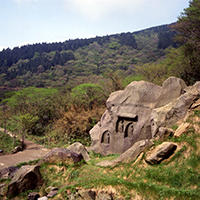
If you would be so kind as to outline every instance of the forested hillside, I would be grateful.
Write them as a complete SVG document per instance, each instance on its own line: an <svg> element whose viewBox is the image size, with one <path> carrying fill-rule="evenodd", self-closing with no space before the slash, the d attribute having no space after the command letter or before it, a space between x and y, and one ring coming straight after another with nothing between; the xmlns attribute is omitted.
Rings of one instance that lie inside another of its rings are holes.
<svg viewBox="0 0 200 200"><path fill-rule="evenodd" d="M165 56L165 49L170 46L176 47L176 44L173 40L175 33L169 29L168 25L164 25L155 27L131 33L124 33L86 39L81 39L69 40L62 43L53 43L49 44L45 43L40 44L28 45L12 49L7 49L0 52L0 86L13 87L27 87L31 86L38 87L59 87L67 84L69 88L82 83L91 82L95 83L102 78L100 76L109 70L113 70L126 77L130 75L135 75L135 67L133 66L143 63L148 63L157 61Z"/></svg>

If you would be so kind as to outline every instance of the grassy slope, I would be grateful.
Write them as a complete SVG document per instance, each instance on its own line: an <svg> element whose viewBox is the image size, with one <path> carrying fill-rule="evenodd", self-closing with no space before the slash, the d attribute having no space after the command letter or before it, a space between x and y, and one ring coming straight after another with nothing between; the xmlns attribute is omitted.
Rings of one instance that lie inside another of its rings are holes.
<svg viewBox="0 0 200 200"><path fill-rule="evenodd" d="M94 189L98 190L103 189L123 197L127 200L130 199L153 199L200 199L200 173L199 169L200 165L200 152L199 145L200 137L199 133L195 131L195 127L199 127L200 115L200 111L196 110L193 115L191 115L188 121L191 123L190 130L179 138L169 138L168 141L176 142L180 147L176 154L166 162L153 166L146 163L143 159L136 164L134 162L126 164L121 164L113 168L107 167L109 168L98 167L94 165L103 160L115 159L118 155L110 155L106 157L102 157L99 155L92 152L90 153L91 159L88 163L82 163L72 166L64 166L60 163L57 165L51 165L43 164L41 167L41 172L45 181L43 186L39 192L41 195L45 195L45 188L51 185L59 188L59 194L53 199L66 199L66 193L73 192L78 188L90 189ZM16 198L17 199L26 199L28 192ZM144 154L142 158L146 158ZM156 145L160 143L158 141Z"/></svg>

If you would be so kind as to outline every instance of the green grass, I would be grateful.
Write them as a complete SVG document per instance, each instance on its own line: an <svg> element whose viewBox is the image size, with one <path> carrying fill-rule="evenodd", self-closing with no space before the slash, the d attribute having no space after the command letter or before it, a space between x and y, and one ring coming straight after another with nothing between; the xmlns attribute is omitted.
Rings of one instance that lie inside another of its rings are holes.
<svg viewBox="0 0 200 200"><path fill-rule="evenodd" d="M35 159L37 160L32 160L27 162L23 162L16 165L14 166L20 168L21 166L26 165L35 165L42 159Z"/></svg>
<svg viewBox="0 0 200 200"><path fill-rule="evenodd" d="M138 165L133 165L133 162L125 164L120 164L114 168L106 167L99 167L94 164L107 159L114 159L119 155L110 155L106 157L98 156L100 155L91 152L91 159L88 163L83 162L73 165L69 165L69 166L58 163L58 165L42 164L40 169L44 180L44 184L40 190L40 193L44 195L45 188L51 185L59 188L59 194L61 194L63 198L66 198L66 190L70 190L73 194L76 190L76 188L93 189L100 189L108 187L106 186L111 186L116 189L117 194L123 196L125 200L132 199L136 193L144 199L153 199L157 200L174 198L173 199L195 200L200 199L200 173L199 169L200 165L200 156L194 151L187 159L184 155L188 148L184 145L177 154L176 158L167 164L162 163L157 165L153 165L146 164L145 167L142 160ZM27 164L26 162L21 164Z"/></svg>
<svg viewBox="0 0 200 200"><path fill-rule="evenodd" d="M83 163L79 166L64 166L65 170L59 172L59 166L52 166L44 164L41 168L42 173L45 178L45 184L49 185L53 184L60 188L60 193L64 194L67 189L74 193L76 188L83 188L88 189L95 188L97 189L102 188L106 188L107 186L111 186L115 188L119 195L123 195L126 200L130 199L137 193L145 199L165 199L169 198L180 199L200 199L200 175L199 171L200 163L200 158L195 153L186 159L183 153L188 149L184 146L179 152L179 154L174 161L169 164L161 164L153 166L148 164L144 168L142 161L134 167L133 163L121 164L114 168L106 167L107 168L99 167L93 164L106 159L103 157L98 157L98 155L93 156L87 164ZM116 155L107 156L107 159L112 159L116 158Z"/></svg>
<svg viewBox="0 0 200 200"><path fill-rule="evenodd" d="M194 110L194 115L198 116L199 118L200 116L200 110Z"/></svg>

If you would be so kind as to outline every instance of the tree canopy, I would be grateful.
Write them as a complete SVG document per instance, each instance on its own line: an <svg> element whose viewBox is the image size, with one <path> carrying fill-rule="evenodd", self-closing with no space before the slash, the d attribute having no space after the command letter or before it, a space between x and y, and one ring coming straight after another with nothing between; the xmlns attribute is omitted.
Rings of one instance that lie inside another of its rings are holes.
<svg viewBox="0 0 200 200"><path fill-rule="evenodd" d="M200 0L191 0L189 3L189 7L185 9L184 10L178 18L178 20L176 24L172 25L172 28L177 31L176 40L180 43L182 44L182 49L188 61L189 67L186 64L184 71L185 73L183 78L191 84L200 79L200 16Z"/></svg>
<svg viewBox="0 0 200 200"><path fill-rule="evenodd" d="M11 49L5 49L0 52L0 85L8 88L17 87L21 88L34 86L35 87L58 87L66 85L66 84L74 86L86 82L79 82L84 78L89 77L94 75L99 77L109 69L116 71L119 70L130 72L129 68L133 65L143 63L154 62L161 58L165 55L165 50L168 46L172 46L176 45L173 41L174 32L169 29L168 25L161 25L163 26L154 27L140 31L116 34L86 39L81 39L69 40L64 42L47 44L47 43L28 45Z"/></svg>

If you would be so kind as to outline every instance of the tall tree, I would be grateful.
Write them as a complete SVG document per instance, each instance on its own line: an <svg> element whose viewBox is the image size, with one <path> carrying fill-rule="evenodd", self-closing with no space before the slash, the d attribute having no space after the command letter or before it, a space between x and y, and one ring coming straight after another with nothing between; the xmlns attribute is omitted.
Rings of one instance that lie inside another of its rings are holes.
<svg viewBox="0 0 200 200"><path fill-rule="evenodd" d="M176 36L177 41L181 43L182 44L184 53L188 60L189 65L190 67L186 70L184 71L188 73L184 76L187 77L187 80L193 80L189 82L192 84L196 81L200 79L200 16L200 0L191 0L189 3L189 7L183 10L185 11L181 13L181 14L176 24L172 25L172 28L178 32Z"/></svg>

